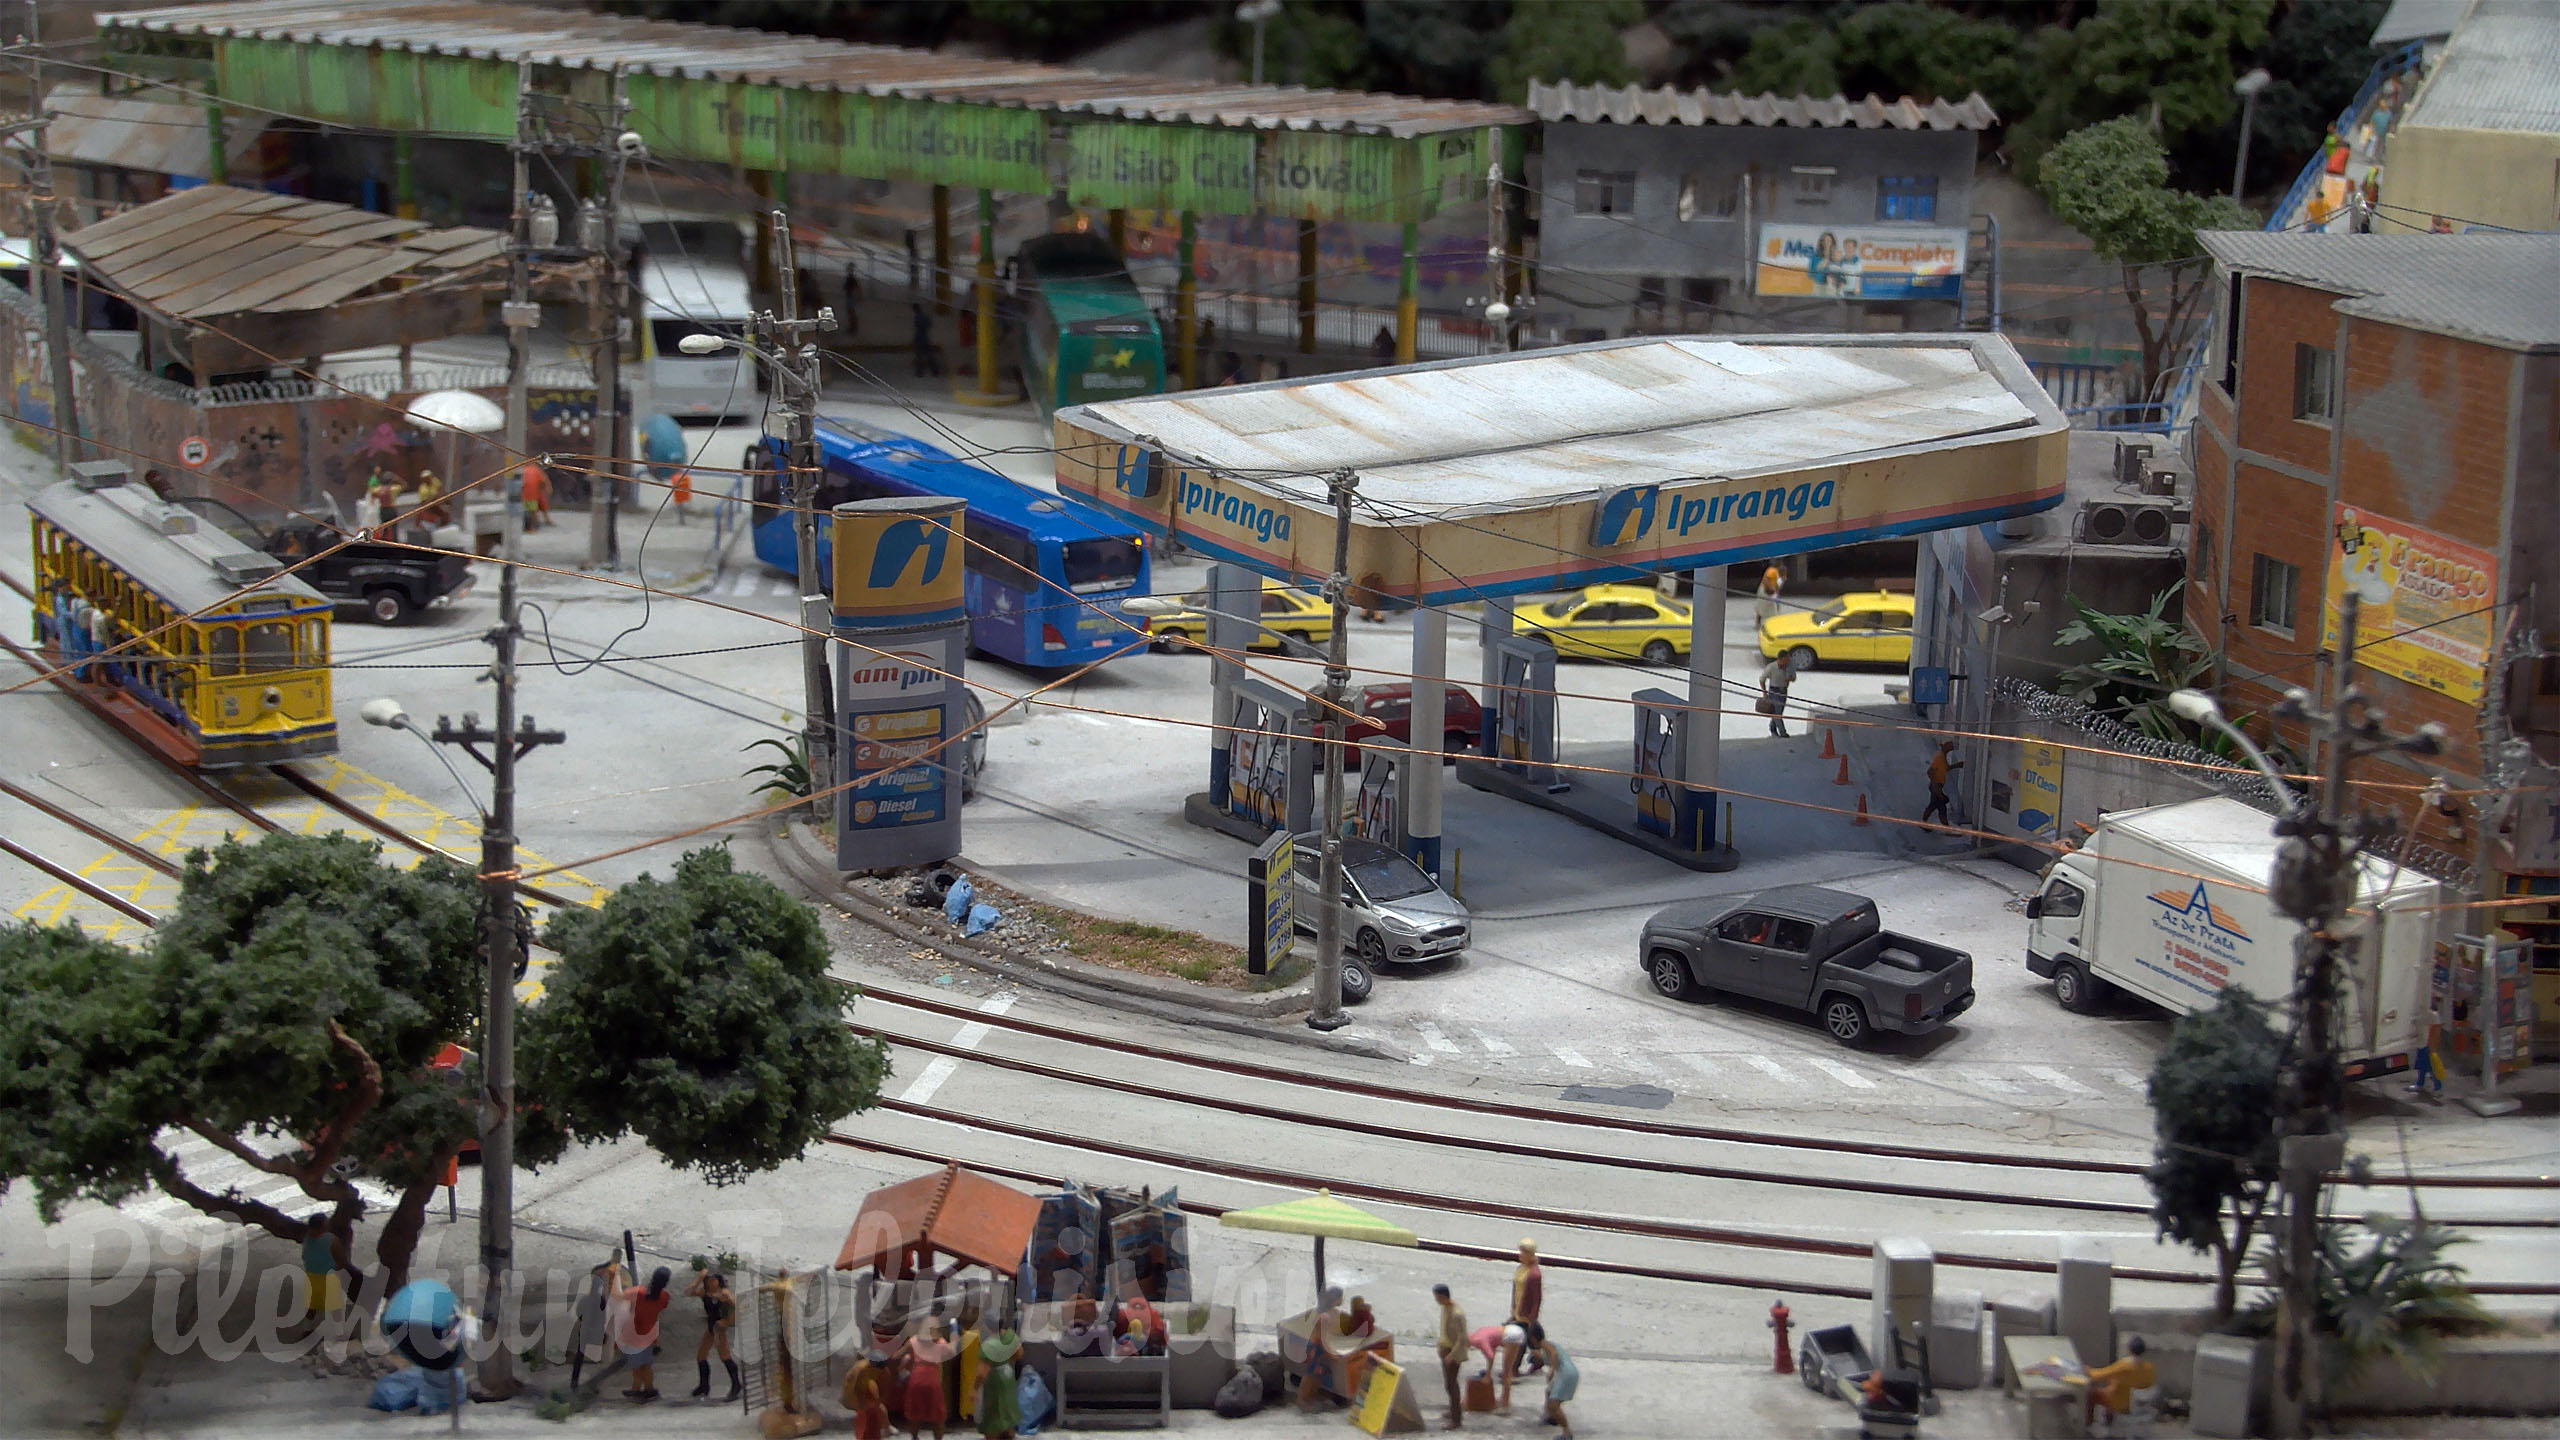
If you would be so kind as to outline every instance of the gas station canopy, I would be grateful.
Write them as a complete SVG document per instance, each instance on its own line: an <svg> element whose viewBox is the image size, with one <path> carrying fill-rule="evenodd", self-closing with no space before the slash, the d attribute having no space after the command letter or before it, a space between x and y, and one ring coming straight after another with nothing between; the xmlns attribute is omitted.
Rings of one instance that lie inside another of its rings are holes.
<svg viewBox="0 0 2560 1440"><path fill-rule="evenodd" d="M1316 580L1333 570L1334 516L1326 476L1344 469L1357 475L1350 572L1361 589L1425 606L1522 594L1998 520L2060 503L2069 424L2003 336L1971 334L1642 338L1070 407L1056 417L1059 485L1188 546L1281 579Z"/></svg>

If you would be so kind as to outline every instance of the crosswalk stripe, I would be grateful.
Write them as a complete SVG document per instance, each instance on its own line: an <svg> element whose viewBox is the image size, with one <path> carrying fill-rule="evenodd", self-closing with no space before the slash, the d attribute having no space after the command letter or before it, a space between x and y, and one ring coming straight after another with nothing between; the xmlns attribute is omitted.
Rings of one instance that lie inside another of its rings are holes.
<svg viewBox="0 0 2560 1440"><path fill-rule="evenodd" d="M1851 1067L1831 1059L1805 1055L1804 1061L1852 1088L1861 1089L1876 1089L1874 1082Z"/></svg>
<svg viewBox="0 0 2560 1440"><path fill-rule="evenodd" d="M1591 1061L1574 1048L1558 1045L1549 1045L1549 1050L1559 1060L1570 1067L1587 1069L1594 1068Z"/></svg>
<svg viewBox="0 0 2560 1440"><path fill-rule="evenodd" d="M1461 1047L1452 1041L1435 1025L1428 1022L1420 1022L1415 1028L1425 1043L1432 1051L1445 1054L1462 1054Z"/></svg>
<svg viewBox="0 0 2560 1440"><path fill-rule="evenodd" d="M1753 1054L1743 1057L1747 1063L1772 1078L1788 1084L1801 1084L1800 1078L1775 1061L1763 1055Z"/></svg>
<svg viewBox="0 0 2560 1440"><path fill-rule="evenodd" d="M921 1105L929 1101L934 1092L956 1071L958 1062L950 1056L934 1056L898 1097L902 1103Z"/></svg>
<svg viewBox="0 0 2560 1440"><path fill-rule="evenodd" d="M2108 1078L2125 1087L2140 1093L2147 1091L2147 1078L2137 1073L2123 1069L2111 1069L2104 1072Z"/></svg>
<svg viewBox="0 0 2560 1440"><path fill-rule="evenodd" d="M2040 1065L2030 1065L2021 1068L2028 1074L2070 1094L2093 1097L2101 1094L2098 1090L2081 1082L2050 1066Z"/></svg>
<svg viewBox="0 0 2560 1440"><path fill-rule="evenodd" d="M1712 1078L1720 1074L1720 1068L1716 1062L1705 1055L1683 1051L1674 1053L1681 1062L1702 1075Z"/></svg>
<svg viewBox="0 0 2560 1440"><path fill-rule="evenodd" d="M1986 1069L1976 1068L1965 1071L1966 1076L1984 1088L2006 1095L2016 1095L2022 1093L2019 1086L2003 1075Z"/></svg>
<svg viewBox="0 0 2560 1440"><path fill-rule="evenodd" d="M1429 1067L1433 1062L1433 1058L1428 1052L1413 1052L1408 1055L1409 1064L1419 1067Z"/></svg>
<svg viewBox="0 0 2560 1440"><path fill-rule="evenodd" d="M791 596L795 588L795 582L789 579L777 577L771 581L767 588L767 593L772 596L779 597Z"/></svg>
<svg viewBox="0 0 2560 1440"><path fill-rule="evenodd" d="M729 577L720 588L719 593L729 597L740 597L749 593L753 586L755 577L749 572L740 572Z"/></svg>
<svg viewBox="0 0 2560 1440"><path fill-rule="evenodd" d="M1475 1038L1489 1054L1496 1056L1509 1056L1517 1053L1512 1045L1496 1037L1480 1032L1475 1032Z"/></svg>

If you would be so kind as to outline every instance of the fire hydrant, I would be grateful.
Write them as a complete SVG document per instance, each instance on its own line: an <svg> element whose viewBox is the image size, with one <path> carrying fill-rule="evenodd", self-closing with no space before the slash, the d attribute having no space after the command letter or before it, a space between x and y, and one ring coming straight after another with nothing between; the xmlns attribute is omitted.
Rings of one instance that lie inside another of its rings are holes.
<svg viewBox="0 0 2560 1440"><path fill-rule="evenodd" d="M1767 1326L1775 1333L1775 1356L1773 1373L1783 1375L1796 1373L1789 1335L1791 1313L1782 1299L1772 1305Z"/></svg>

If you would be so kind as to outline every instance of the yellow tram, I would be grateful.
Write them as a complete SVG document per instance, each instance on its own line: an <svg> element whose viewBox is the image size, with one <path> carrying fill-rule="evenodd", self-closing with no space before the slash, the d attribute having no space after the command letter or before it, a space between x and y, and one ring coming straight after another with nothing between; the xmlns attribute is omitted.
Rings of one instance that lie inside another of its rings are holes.
<svg viewBox="0 0 2560 1440"><path fill-rule="evenodd" d="M75 691L138 739L183 764L212 768L267 763L334 752L337 742L329 666L332 602L270 557L127 481L123 465L103 463L75 467L77 477L48 488L31 501L37 632L51 659L74 667Z"/></svg>

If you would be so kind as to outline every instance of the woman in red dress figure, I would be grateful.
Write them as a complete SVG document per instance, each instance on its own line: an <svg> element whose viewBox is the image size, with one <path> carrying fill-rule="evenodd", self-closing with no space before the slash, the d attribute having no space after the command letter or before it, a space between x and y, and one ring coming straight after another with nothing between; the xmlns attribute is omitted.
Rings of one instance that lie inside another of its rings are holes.
<svg viewBox="0 0 2560 1440"><path fill-rule="evenodd" d="M941 1331L945 1322L935 1321L933 1333L916 1335L908 1344L912 1359L903 1390L903 1422L911 1436L920 1436L925 1427L930 1425L936 1440L943 1440L947 1415L942 1366L956 1355L956 1345Z"/></svg>

